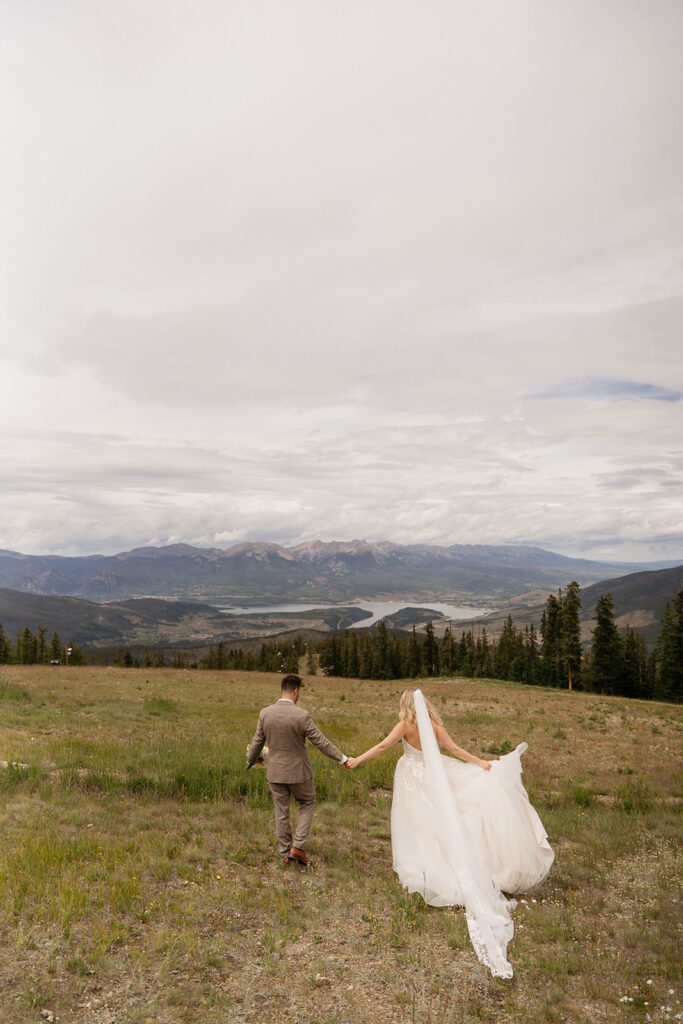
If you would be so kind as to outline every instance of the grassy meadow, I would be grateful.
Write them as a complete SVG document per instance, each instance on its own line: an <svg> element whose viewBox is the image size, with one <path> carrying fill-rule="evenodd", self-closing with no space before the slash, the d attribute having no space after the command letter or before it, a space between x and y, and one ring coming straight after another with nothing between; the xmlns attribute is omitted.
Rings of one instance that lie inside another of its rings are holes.
<svg viewBox="0 0 683 1024"><path fill-rule="evenodd" d="M243 758L261 706L277 698L280 678L270 675L172 670L1 666L0 676L0 788L3 840L0 855L0 1024L39 1022L45 1009L58 1021L76 1024L237 1024L261 1021L304 1024L460 1024L464 1022L634 1022L682 1019L680 853L682 708L491 681L425 680L422 689L436 702L455 741L477 752L499 753L527 739L524 782L550 836L557 860L545 884L519 902L509 954L516 975L511 981L493 980L471 950L462 909L432 909L402 891L392 871L389 820L393 768L399 751L349 773L312 751L319 799L309 848L314 869L284 868L277 859L271 803L262 766L245 772ZM325 733L348 754L361 753L395 723L402 683L354 681L307 677L301 701Z"/></svg>

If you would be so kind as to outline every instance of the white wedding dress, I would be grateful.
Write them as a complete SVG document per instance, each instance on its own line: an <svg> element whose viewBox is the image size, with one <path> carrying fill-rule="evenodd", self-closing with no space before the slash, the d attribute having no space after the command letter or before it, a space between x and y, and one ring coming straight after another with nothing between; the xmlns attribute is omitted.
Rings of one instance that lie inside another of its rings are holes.
<svg viewBox="0 0 683 1024"><path fill-rule="evenodd" d="M502 894L523 893L539 884L548 874L554 858L547 835L521 781L521 756L527 748L526 742L492 764L490 772L441 754L421 690L413 693L422 752L403 741L404 753L396 765L391 818L393 865L403 886L434 906L464 905L474 951L496 977L513 977L506 950L514 930L510 912L516 905Z"/></svg>

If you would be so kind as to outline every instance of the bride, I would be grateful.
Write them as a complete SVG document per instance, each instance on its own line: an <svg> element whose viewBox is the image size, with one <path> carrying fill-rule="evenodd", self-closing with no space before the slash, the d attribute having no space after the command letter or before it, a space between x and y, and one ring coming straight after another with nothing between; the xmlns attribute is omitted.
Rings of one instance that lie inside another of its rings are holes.
<svg viewBox="0 0 683 1024"><path fill-rule="evenodd" d="M434 906L464 905L472 944L478 956L496 977L511 978L513 972L507 957L507 946L514 932L510 911L516 904L503 894L526 892L547 876L554 858L547 835L521 781L521 756L527 748L526 742L494 762L484 761L455 744L445 729L438 713L419 690L405 690L400 699L399 722L385 739L357 757L347 759L352 769L403 741L403 755L396 764L391 819L393 866L403 886ZM439 754L440 744L459 760Z"/></svg>

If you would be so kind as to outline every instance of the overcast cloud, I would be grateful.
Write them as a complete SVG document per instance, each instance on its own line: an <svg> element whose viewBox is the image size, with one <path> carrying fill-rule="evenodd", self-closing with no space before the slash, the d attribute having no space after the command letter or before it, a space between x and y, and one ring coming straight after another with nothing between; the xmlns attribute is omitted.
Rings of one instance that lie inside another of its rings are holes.
<svg viewBox="0 0 683 1024"><path fill-rule="evenodd" d="M4 150L0 166L0 367L2 374L0 547L35 553L92 553L180 541L221 547L246 538L292 543L311 538L443 543L534 542L568 554L625 559L683 558L683 365L683 131L683 6L676 0L436 0L427 3L387 2L111 0L5 0L0 7L0 85Z"/></svg>

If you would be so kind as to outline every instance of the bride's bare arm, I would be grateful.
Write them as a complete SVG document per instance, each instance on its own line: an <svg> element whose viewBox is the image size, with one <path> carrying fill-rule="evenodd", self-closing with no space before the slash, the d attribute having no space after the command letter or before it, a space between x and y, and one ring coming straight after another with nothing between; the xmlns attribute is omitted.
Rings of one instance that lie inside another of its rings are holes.
<svg viewBox="0 0 683 1024"><path fill-rule="evenodd" d="M437 739L440 745L444 747L457 758L463 761L473 763L488 771L491 767L491 762L482 759L460 747L453 741L443 726L437 725L435 729Z"/></svg>
<svg viewBox="0 0 683 1024"><path fill-rule="evenodd" d="M380 742L357 757L350 757L347 762L348 766L352 769L364 762L374 758L385 752L400 741L406 733L405 722L400 721L388 735Z"/></svg>

